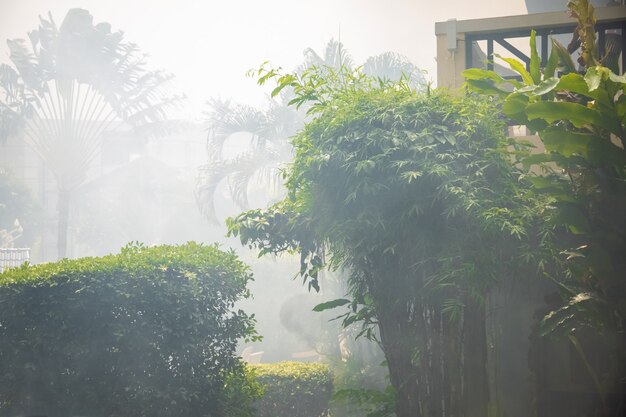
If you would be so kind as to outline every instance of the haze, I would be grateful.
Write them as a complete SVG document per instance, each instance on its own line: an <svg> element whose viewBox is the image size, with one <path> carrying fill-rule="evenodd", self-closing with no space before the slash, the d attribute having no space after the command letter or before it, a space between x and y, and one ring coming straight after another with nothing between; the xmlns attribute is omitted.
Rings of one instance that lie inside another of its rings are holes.
<svg viewBox="0 0 626 417"><path fill-rule="evenodd" d="M359 64L369 57L389 50L405 55L414 63L428 72L428 79L435 81L436 72L434 22L451 18L466 19L527 13L525 0L487 1L445 0L441 1L397 0L329 0L307 1L272 0L263 1L239 0L226 1L108 0L54 0L1 0L0 7L0 62L8 62L8 50L4 39L26 38L27 32L38 26L38 16L51 12L56 22L60 24L68 9L77 7L89 10L97 22L110 22L113 30L124 30L127 40L135 43L150 56L149 67L166 69L177 77L174 87L188 96L189 100L177 116L183 119L194 119L200 116L207 98L218 96L256 105L264 102L264 91L256 86L254 81L245 76L247 70L267 60L274 65L290 69L302 62L302 51L309 46L320 52L331 38L340 39Z"/></svg>

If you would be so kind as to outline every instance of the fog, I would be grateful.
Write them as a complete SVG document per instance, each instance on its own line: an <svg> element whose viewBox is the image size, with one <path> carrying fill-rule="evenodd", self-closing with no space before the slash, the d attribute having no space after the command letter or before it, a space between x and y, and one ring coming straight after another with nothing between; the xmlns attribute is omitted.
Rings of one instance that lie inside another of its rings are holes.
<svg viewBox="0 0 626 417"><path fill-rule="evenodd" d="M385 2L374 0L326 0L311 2L296 2L285 0L258 2L249 0L223 1L186 1L178 2L159 0L114 1L28 0L1 0L0 5L0 39L23 37L38 24L38 15L46 15L50 10L59 24L69 8L80 7L89 10L97 22L110 22L114 30L123 30L128 40L135 43L150 56L150 67L166 69L176 75L175 85L190 98L180 113L180 118L193 119L200 117L207 99L211 97L232 98L239 102L263 105L266 91L255 86L254 81L245 77L247 70L269 59L274 65L290 69L301 63L303 50L308 47L321 51L330 38L340 39L351 52L357 62L363 62L370 56L390 51L402 54L429 73L433 82L436 75L434 22L451 18L466 19L526 13L524 0L470 2L462 0L430 1L396 0ZM0 45L0 62L6 62L7 48L4 40Z"/></svg>
<svg viewBox="0 0 626 417"><path fill-rule="evenodd" d="M70 8L88 9L96 23L108 22L113 32L123 31L125 40L136 44L146 56L146 67L151 70L163 70L173 76L166 86L167 93L185 97L168 110L168 118L175 123L163 133L138 136L121 123L98 136L98 153L89 164L80 183L73 186L68 220L67 257L100 256L116 252L129 241L139 241L149 245L183 243L190 240L232 247L251 268L256 279L250 287L255 299L243 302L240 306L257 317L257 328L264 341L239 345L239 353L252 362L273 362L286 359L317 361L322 355L342 361L355 351L374 364L382 362L382 354L366 341L353 342L350 330L342 332L339 321L329 321L334 315L311 312L316 304L346 295L340 272L323 276L321 292L311 293L298 276L299 258L287 256L258 258L256 251L241 246L237 238L226 238L225 219L250 208L264 208L285 196L279 173L289 160L288 140L305 120L304 111L286 114L293 123L275 136L267 136L260 145L253 128L244 124L224 134L218 150L214 148L219 115L215 103L263 118L285 103L269 97L271 86L259 86L246 73L266 61L290 71L306 63L308 47L322 57L330 42L340 43L356 66L365 64L369 58L390 51L401 55L422 71L418 74L419 85L436 84L436 43L433 23L454 18L464 20L562 9L562 1L487 0L477 1L373 0L265 1L237 0L225 2L210 1L98 0L86 1L0 0L0 63L10 63L6 39L27 38L27 32L38 27L40 15L48 20L48 12L59 26ZM19 213L19 223L0 224L7 235L3 245L29 248L32 263L57 260L58 175L35 153L24 145L17 136L0 145L0 169L21 184L29 192L28 212ZM252 161L258 164L241 185L231 166ZM376 369L373 387L385 387L384 372ZM213 176L219 167L225 173L217 181ZM70 159L57 161L57 165L71 164Z"/></svg>
<svg viewBox="0 0 626 417"><path fill-rule="evenodd" d="M302 303L289 303L308 289L290 278L297 272L297 264L289 260L257 260L255 254L242 249L236 240L225 240L224 218L238 214L242 207L233 202L226 180L216 189L216 218L209 221L201 215L194 195L198 167L207 163L206 138L208 100L217 98L263 109L268 106L268 90L259 86L245 73L263 62L292 69L303 63L305 48L311 48L321 55L330 39L341 41L357 64L372 56L389 51L402 54L424 71L426 80L434 83L435 65L434 21L452 18L460 19L524 13L523 1L473 3L462 1L433 2L427 3L399 0L384 3L376 1L343 1L293 2L282 0L265 2L243 1L220 2L122 1L4 1L0 2L0 39L26 38L26 33L39 25L38 15L48 19L48 12L59 26L68 9L78 7L86 9L94 16L94 23L109 22L113 31L123 30L126 40L137 44L141 52L148 55L147 64L150 69L162 69L175 76L168 86L171 91L184 94L187 98L169 112L169 117L187 124L172 135L144 142L116 132L103 139L103 154L93 163L72 204L69 226L69 257L102 255L116 251L128 241L140 241L147 244L180 243L190 240L208 242L219 241L238 250L255 271L256 281L252 289L256 300L247 308L257 314L260 333L265 336L264 346L256 346L270 360L285 358L294 353L315 358L312 332L321 330L319 323L312 330L289 322L286 316L301 317L309 323L310 308L317 302L307 302L305 306L288 313ZM52 175L40 176L39 168L25 169L25 161L33 161L27 150L12 149L21 155L16 159L5 150L4 167L28 183L46 218L30 256L34 262L55 259L54 240L56 192ZM280 191L257 178L249 184L251 198L249 207L263 207L280 196ZM248 150L245 133L228 140L224 150L225 159L231 159ZM3 41L0 45L0 62L7 63L9 50ZM283 160L275 163L274 169L287 162ZM280 355L273 351L279 347L283 350Z"/></svg>

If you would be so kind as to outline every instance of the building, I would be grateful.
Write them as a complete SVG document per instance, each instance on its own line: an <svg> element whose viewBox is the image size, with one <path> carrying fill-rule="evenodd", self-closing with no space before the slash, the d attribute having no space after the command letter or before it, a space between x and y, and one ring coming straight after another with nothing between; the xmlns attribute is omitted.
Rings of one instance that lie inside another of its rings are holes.
<svg viewBox="0 0 626 417"><path fill-rule="evenodd" d="M490 397L497 413L511 417L520 417L534 415L540 417L590 416L600 400L592 369L608 373L610 365L608 348L599 344L582 332L579 338L586 354L584 358L575 346L566 339L546 338L539 335L539 321L549 312L557 309L563 304L555 287L546 279L537 278L521 282L506 282L492 293L488 302L488 333L492 343L489 352ZM461 74L464 69L477 67L494 70L504 77L510 77L514 73L497 63L496 55L515 57L529 66L530 58L529 38L532 29L537 33L538 50L543 63L548 61L551 35L557 37L560 42L567 45L572 38L577 23L564 11L551 11L543 13L461 21L451 20L436 23L435 29L437 40L438 85L452 89L460 88L464 81ZM601 57L607 49L608 41L619 47L613 51L626 51L626 5L595 8L598 45ZM523 127L511 126L509 132L510 136L519 136L540 146L540 141ZM626 53L617 58L621 69L626 68ZM616 392L616 386L607 391L609 397Z"/></svg>

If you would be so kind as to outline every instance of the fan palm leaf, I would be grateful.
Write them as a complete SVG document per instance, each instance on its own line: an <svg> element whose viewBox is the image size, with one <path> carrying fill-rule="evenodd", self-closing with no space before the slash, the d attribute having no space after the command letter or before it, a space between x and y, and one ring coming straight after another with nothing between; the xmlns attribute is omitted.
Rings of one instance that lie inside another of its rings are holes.
<svg viewBox="0 0 626 417"><path fill-rule="evenodd" d="M209 126L207 144L208 162L199 169L196 191L197 202L203 215L213 222L217 221L214 199L218 185L226 178L233 201L239 208L244 209L249 207L248 190L252 178L275 178L279 175L278 164L289 159L285 154L290 152L290 147L287 142L287 138L296 132L289 130L290 124L284 122L293 120L293 110L285 107L272 104L264 111L249 106L234 104L229 101L215 99L208 102L210 108L205 114ZM238 147L247 149L233 158L227 158L224 154L224 146L227 140L234 137L247 141Z"/></svg>
<svg viewBox="0 0 626 417"><path fill-rule="evenodd" d="M145 70L145 58L134 44L125 42L122 32L112 32L109 23L94 24L92 16L84 9L71 9L58 28L51 15L40 19L39 27L28 34L28 41L19 39L7 41L12 65L1 65L0 70L0 141L14 135L24 139L41 158L55 177L59 191L59 230L58 243L59 257L65 257L70 197L86 179L88 169L99 154L102 133L125 124L134 129L138 135L155 136L173 127L167 120L167 112L182 100L182 96L168 94L165 87L172 75L158 71Z"/></svg>
<svg viewBox="0 0 626 417"><path fill-rule="evenodd" d="M341 42L331 39L327 44L322 55L319 55L316 51L311 48L306 48L304 51L304 59L303 68L307 68L312 66L338 68L342 66L349 67L353 67L353 62L352 58L347 50Z"/></svg>
<svg viewBox="0 0 626 417"><path fill-rule="evenodd" d="M427 84L425 79L424 72L411 62L403 55L392 52L386 52L379 55L373 56L367 59L363 66L363 72L372 77L387 81L397 81L404 79L413 88L419 90L424 88Z"/></svg>

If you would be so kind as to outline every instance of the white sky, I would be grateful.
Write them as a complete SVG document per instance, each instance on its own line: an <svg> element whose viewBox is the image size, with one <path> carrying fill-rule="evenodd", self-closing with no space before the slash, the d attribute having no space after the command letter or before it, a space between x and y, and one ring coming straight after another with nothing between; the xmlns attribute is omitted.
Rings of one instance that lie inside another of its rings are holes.
<svg viewBox="0 0 626 417"><path fill-rule="evenodd" d="M265 91L244 75L247 70L267 60L273 65L291 69L302 61L302 51L310 46L320 53L329 39L341 35L341 40L352 55L356 63L362 63L367 57L387 51L402 53L429 73L428 78L435 81L436 76L434 23L452 18L467 19L523 14L527 12L525 0L232 0L226 1L194 0L0 0L0 62L8 62L7 38L25 38L27 31L37 28L38 16L51 11L56 23L60 24L69 8L80 7L91 11L95 23L110 22L113 30L124 30L127 40L135 43L149 55L149 68L167 70L176 76L175 89L188 95L188 102L179 117L194 118L199 116L208 98L218 96L252 104L263 104Z"/></svg>

